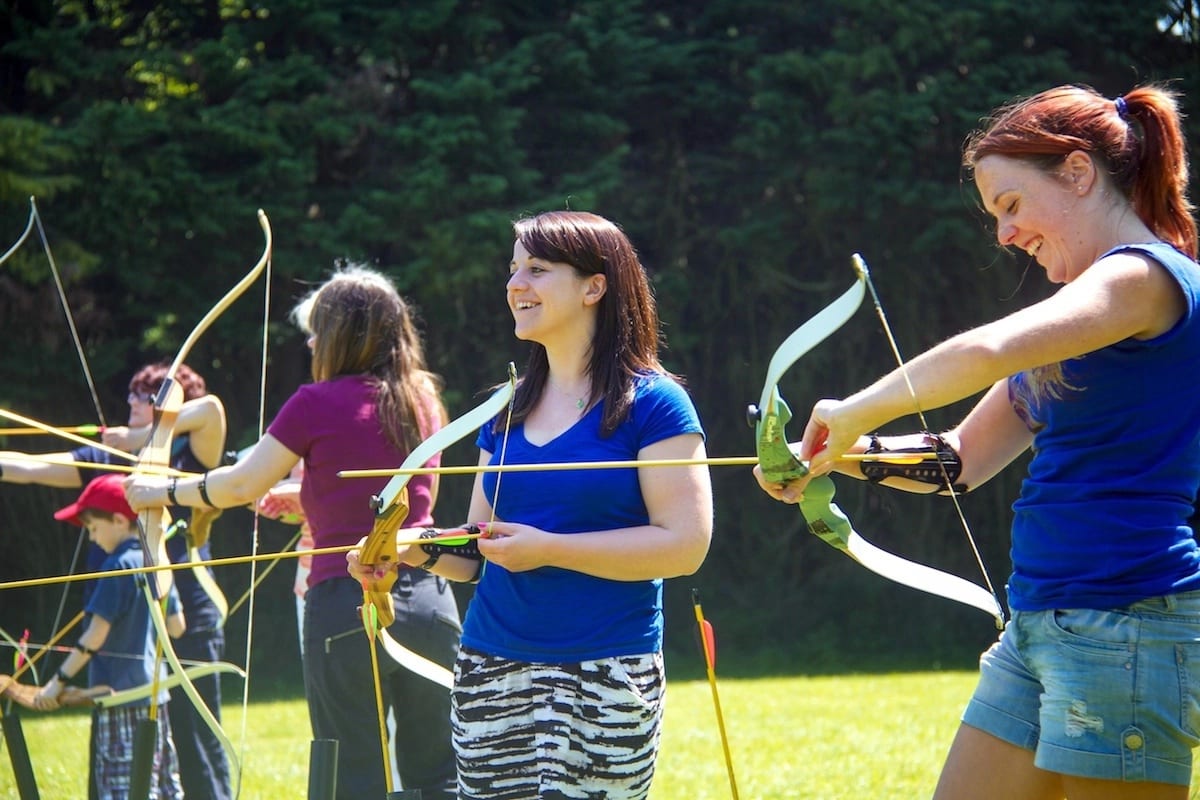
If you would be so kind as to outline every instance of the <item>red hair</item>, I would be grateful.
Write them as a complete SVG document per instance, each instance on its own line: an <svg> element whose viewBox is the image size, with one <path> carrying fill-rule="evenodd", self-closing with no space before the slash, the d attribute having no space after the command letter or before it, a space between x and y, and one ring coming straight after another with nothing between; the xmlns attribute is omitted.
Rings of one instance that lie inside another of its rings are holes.
<svg viewBox="0 0 1200 800"><path fill-rule="evenodd" d="M1004 106L988 119L986 126L967 137L962 164L971 171L985 155L999 155L1027 160L1052 173L1072 151L1088 153L1154 233L1194 259L1197 255L1197 228L1187 196L1188 164L1176 94L1162 86L1144 85L1113 101L1085 86L1060 86Z"/></svg>
<svg viewBox="0 0 1200 800"><path fill-rule="evenodd" d="M165 380L170 365L163 363L144 365L131 379L129 385L130 392L142 395L156 395ZM182 388L185 400L192 400L207 395L206 383L202 377L185 364L181 364L174 379Z"/></svg>

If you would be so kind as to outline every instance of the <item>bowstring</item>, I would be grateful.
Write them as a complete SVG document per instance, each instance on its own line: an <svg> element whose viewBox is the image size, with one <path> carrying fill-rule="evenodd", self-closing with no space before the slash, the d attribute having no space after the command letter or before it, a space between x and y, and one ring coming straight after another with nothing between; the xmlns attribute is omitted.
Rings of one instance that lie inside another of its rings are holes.
<svg viewBox="0 0 1200 800"><path fill-rule="evenodd" d="M871 296L873 305L914 406L915 412L924 430L928 432L931 430L917 394L908 374L907 363L901 353L865 263L859 254L855 254L854 259L856 269L861 275ZM944 464L940 458L936 460L947 488L948 493L986 587L996 604L997 625L1003 628L1004 614L1003 608L960 501L959 492L955 489Z"/></svg>
<svg viewBox="0 0 1200 800"><path fill-rule="evenodd" d="M228 606L227 619L232 616L244 605L250 601L258 587L283 560L281 557L270 561L253 580L242 595L233 603ZM281 550L290 552L297 544L303 532L303 526L301 526ZM251 564L255 565L261 560L255 552L255 557ZM247 613L252 613L252 606Z"/></svg>
<svg viewBox="0 0 1200 800"><path fill-rule="evenodd" d="M42 246L50 266L56 288L89 389L98 419L103 428L108 426L102 409L93 375L91 370L66 296L65 289L45 232L41 217L37 209L35 197L30 196L31 219L36 225Z"/></svg>
<svg viewBox="0 0 1200 800"><path fill-rule="evenodd" d="M516 378L515 365L512 361L508 363L508 379L514 387L509 399L506 415L504 435L502 439L498 466L503 466L506 462L506 453L511 425L511 421L515 404L515 386ZM488 524L494 523L496 519L496 510L501 482L504 472L499 470L496 474L496 481L491 500L491 517Z"/></svg>
<svg viewBox="0 0 1200 800"><path fill-rule="evenodd" d="M267 391L267 370L269 346L269 318L271 306L271 288L273 269L273 252L268 254L263 277L265 286L263 304L258 424L256 441L261 441L265 432L265 415ZM245 677L243 683L240 734L240 747L243 755L246 751L248 732L248 709L251 669L251 657L257 578L258 562L256 558L250 562L250 570L247 607L247 627L244 663ZM260 544L260 513L258 503L254 503L251 531L251 556L258 556ZM273 560L271 567L279 562Z"/></svg>
<svg viewBox="0 0 1200 800"><path fill-rule="evenodd" d="M77 355L83 371L98 421L103 428L109 427L100 401L93 374L89 364L65 290L64 284L50 245L36 202L36 197L31 195L29 220L23 234L13 246L0 257L1 265L24 244L32 230L36 227L41 245L50 267L60 305L63 310ZM68 583L60 596L51 627L51 631L58 631L64 615L70 587ZM87 537L87 530L81 527L67 570L68 574L74 572Z"/></svg>

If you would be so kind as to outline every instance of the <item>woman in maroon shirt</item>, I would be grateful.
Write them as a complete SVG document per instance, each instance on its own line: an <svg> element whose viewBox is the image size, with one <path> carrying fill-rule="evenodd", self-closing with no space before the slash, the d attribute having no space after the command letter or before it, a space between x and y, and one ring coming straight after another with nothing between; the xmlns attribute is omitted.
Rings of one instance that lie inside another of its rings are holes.
<svg viewBox="0 0 1200 800"><path fill-rule="evenodd" d="M317 548L354 544L373 529L374 515L369 499L382 489L387 479L347 481L336 477L340 469L396 467L418 443L440 428L446 419L438 378L429 372L408 305L385 276L359 266L342 269L298 305L292 316L310 335L313 383L300 387L282 408L264 436L242 461L195 478L139 477L128 482L128 497L135 508L166 505L170 499L185 505L228 507L253 503L304 459L300 499ZM314 737L338 740L338 800L385 796L386 786L376 729L362 721L376 717L370 650L357 610L362 603L362 586L346 573L344 555L314 556L306 598L303 654L305 685ZM394 718L393 752L403 787L422 790L425 800L455 797L456 775L449 728L449 693L384 656L380 660L383 694ZM461 628L457 604L446 580L421 570L403 568L392 590L397 618L388 631L403 646L448 669L455 660ZM437 485L435 476L417 476L408 483L410 510L404 527L430 526Z"/></svg>

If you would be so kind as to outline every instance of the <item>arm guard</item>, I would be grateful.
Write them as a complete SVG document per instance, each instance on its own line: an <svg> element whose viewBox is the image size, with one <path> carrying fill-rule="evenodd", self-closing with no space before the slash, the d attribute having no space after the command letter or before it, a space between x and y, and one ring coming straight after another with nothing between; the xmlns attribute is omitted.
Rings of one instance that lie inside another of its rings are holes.
<svg viewBox="0 0 1200 800"><path fill-rule="evenodd" d="M420 548L431 557L421 568L429 569L444 552L476 561L477 567L473 577L466 582L473 584L478 583L482 573L485 558L480 554L476 538L457 544L444 544L436 542L421 543ZM430 528L421 534L420 538L425 539L449 535L449 529L441 530ZM467 523L456 529L468 534L479 534L481 530L477 524Z"/></svg>
<svg viewBox="0 0 1200 800"><path fill-rule="evenodd" d="M420 545L421 550L430 556L446 554L455 555L474 560L483 560L478 548L477 540L472 539L456 544L445 544L437 542L425 542ZM465 534L480 534L480 529L476 524L468 523L453 529L426 529L420 536L421 540L437 537L446 537L451 541L454 532L459 531Z"/></svg>
<svg viewBox="0 0 1200 800"><path fill-rule="evenodd" d="M913 447L891 449L884 446L877 435L871 434L871 445L864 453L881 455L934 454L932 459L915 464L897 463L883 460L863 462L860 466L862 472L869 482L878 483L888 478L896 477L937 486L939 490L960 493L967 491L968 486L957 482L963 467L958 454L941 435L924 432L924 445Z"/></svg>

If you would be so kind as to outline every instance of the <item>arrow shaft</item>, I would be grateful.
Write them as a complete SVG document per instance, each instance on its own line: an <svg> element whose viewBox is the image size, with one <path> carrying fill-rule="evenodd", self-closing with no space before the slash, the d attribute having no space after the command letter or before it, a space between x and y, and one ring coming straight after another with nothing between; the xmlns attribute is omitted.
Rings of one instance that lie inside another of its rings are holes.
<svg viewBox="0 0 1200 800"><path fill-rule="evenodd" d="M347 553L359 547L358 544L295 550L211 559L204 561L188 561L177 563L168 563L101 572L84 573L0 582L0 590L69 583L92 579L147 574L165 571L186 570L198 567L217 567L310 556ZM443 536L424 539L397 540L397 547L434 543L451 544L483 538L483 534L449 533Z"/></svg>
<svg viewBox="0 0 1200 800"><path fill-rule="evenodd" d="M711 692L720 735L731 793L734 800L739 800L738 792L732 758L720 703L715 672L715 637L710 637L711 626L704 618L698 590L692 589L694 613L699 629L701 645L706 665L706 672Z"/></svg>
<svg viewBox="0 0 1200 800"><path fill-rule="evenodd" d="M87 436L96 436L103 432L102 426L93 424L71 426L63 426L55 428L59 431ZM50 435L47 431L41 428L33 427L0 427L0 436Z"/></svg>
<svg viewBox="0 0 1200 800"><path fill-rule="evenodd" d="M660 459L568 462L546 462L530 464L489 465L342 470L337 475L342 478L357 478L380 477L392 475L459 475L485 473L529 472L664 467L699 466L721 467L726 466L755 466L758 462L758 456L733 456L696 459ZM936 458L936 454L917 453L909 454L844 454L840 460L861 462L884 461L889 463L912 464Z"/></svg>
<svg viewBox="0 0 1200 800"><path fill-rule="evenodd" d="M9 452L4 457L9 460L92 469L131 474L148 474L183 477L199 477L199 473L192 473L179 470L169 467L151 467L147 466L139 467L121 464L113 464L85 461L79 461L69 458L57 457L51 454L44 455Z"/></svg>
<svg viewBox="0 0 1200 800"><path fill-rule="evenodd" d="M66 432L53 426L8 410L0 409L0 416L21 425L35 428L52 435L80 444L89 446L131 462L136 462L137 457L130 453L95 442L81 436Z"/></svg>

